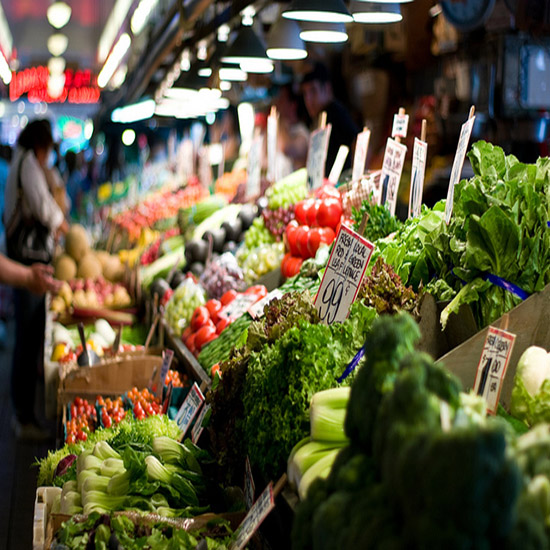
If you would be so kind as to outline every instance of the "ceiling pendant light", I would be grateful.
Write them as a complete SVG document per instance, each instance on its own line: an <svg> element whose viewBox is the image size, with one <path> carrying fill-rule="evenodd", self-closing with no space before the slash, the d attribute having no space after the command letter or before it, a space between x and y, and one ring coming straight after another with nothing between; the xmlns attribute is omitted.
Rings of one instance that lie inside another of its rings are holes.
<svg viewBox="0 0 550 550"><path fill-rule="evenodd" d="M349 23L354 21L342 0L293 0L289 6L283 11L282 16L289 19L305 21L336 23Z"/></svg>
<svg viewBox="0 0 550 550"><path fill-rule="evenodd" d="M280 18L271 28L268 35L268 41L266 53L269 58L276 60L297 60L307 58L307 51L303 42L300 36L300 27L293 19Z"/></svg>
<svg viewBox="0 0 550 550"><path fill-rule="evenodd" d="M260 60L252 59L253 60L242 61L240 64L240 69L247 73L266 74L273 72L274 66L272 61L268 59L264 60Z"/></svg>
<svg viewBox="0 0 550 550"><path fill-rule="evenodd" d="M52 56L59 56L63 54L66 50L68 45L68 37L61 33L55 33L48 38L47 45L48 50Z"/></svg>
<svg viewBox="0 0 550 550"><path fill-rule="evenodd" d="M247 80L248 74L240 68L233 65L222 65L219 70L219 78L221 81L236 82L243 82Z"/></svg>
<svg viewBox="0 0 550 550"><path fill-rule="evenodd" d="M265 61L269 60L266 54L266 49L265 45L258 35L256 34L251 26L242 26L235 39L221 58L222 62L237 64L254 60Z"/></svg>
<svg viewBox="0 0 550 550"><path fill-rule="evenodd" d="M302 22L301 24L302 30L299 37L306 42L323 43L333 43L333 44L346 42L349 38L343 23L336 24L313 22Z"/></svg>
<svg viewBox="0 0 550 550"><path fill-rule="evenodd" d="M63 27L69 22L71 15L72 10L69 5L62 1L56 1L50 5L47 10L47 17L48 21L54 28L59 29Z"/></svg>
<svg viewBox="0 0 550 550"><path fill-rule="evenodd" d="M51 75L58 75L63 74L66 64L65 59L61 57L53 57L48 60L48 70Z"/></svg>
<svg viewBox="0 0 550 550"><path fill-rule="evenodd" d="M368 1L370 2L361 1L357 1L352 4L351 10L355 23L378 24L396 23L403 19L400 7L398 3L378 2Z"/></svg>

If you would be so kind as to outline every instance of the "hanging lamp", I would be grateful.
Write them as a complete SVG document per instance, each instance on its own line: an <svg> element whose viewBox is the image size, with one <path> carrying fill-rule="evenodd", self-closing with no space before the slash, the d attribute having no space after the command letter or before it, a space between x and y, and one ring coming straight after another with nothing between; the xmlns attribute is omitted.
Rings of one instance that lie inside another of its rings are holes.
<svg viewBox="0 0 550 550"><path fill-rule="evenodd" d="M354 21L343 0L293 0L289 6L283 11L282 16L289 19L305 21L336 23L350 23Z"/></svg>

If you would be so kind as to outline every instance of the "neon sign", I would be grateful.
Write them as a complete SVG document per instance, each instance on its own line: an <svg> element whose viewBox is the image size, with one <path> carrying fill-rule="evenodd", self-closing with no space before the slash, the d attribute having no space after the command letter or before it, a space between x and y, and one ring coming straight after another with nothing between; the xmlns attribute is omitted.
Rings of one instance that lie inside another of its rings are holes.
<svg viewBox="0 0 550 550"><path fill-rule="evenodd" d="M96 81L96 76L92 74L90 70L76 70L68 69L64 71L65 80L64 87L58 97L52 97L48 91L49 70L44 66L38 66L18 72L13 72L9 90L9 95L12 102L18 100L23 94L27 94L28 100L33 103L42 102L51 103L55 102L60 103L66 102L73 103L98 103L100 96L100 91Z"/></svg>

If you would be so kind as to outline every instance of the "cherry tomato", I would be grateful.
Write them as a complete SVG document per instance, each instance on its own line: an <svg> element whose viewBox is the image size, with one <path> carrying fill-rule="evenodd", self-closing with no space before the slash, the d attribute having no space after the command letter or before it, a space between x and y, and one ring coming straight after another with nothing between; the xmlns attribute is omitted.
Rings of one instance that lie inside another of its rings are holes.
<svg viewBox="0 0 550 550"><path fill-rule="evenodd" d="M227 291L226 291L220 300L223 306L225 306L232 302L236 297L238 293L234 290L232 289Z"/></svg>
<svg viewBox="0 0 550 550"><path fill-rule="evenodd" d="M216 328L208 325L204 325L195 335L195 343L194 341L196 351L200 351L205 344L209 342L216 337L217 337Z"/></svg>
<svg viewBox="0 0 550 550"><path fill-rule="evenodd" d="M216 325L216 333L219 335L230 323L231 322L227 319L220 319Z"/></svg>
<svg viewBox="0 0 550 550"><path fill-rule="evenodd" d="M205 305L210 315L210 317L215 324L219 319L218 316L219 311L221 310L223 306L221 302L220 301L215 299L210 299Z"/></svg>
<svg viewBox="0 0 550 550"><path fill-rule="evenodd" d="M210 317L208 310L205 306L198 306L195 310L191 319L191 327L194 332L198 331L200 328L206 324Z"/></svg>
<svg viewBox="0 0 550 550"><path fill-rule="evenodd" d="M212 378L214 378L216 374L220 377L221 377L221 369L219 363L215 363L211 368L210 373Z"/></svg>

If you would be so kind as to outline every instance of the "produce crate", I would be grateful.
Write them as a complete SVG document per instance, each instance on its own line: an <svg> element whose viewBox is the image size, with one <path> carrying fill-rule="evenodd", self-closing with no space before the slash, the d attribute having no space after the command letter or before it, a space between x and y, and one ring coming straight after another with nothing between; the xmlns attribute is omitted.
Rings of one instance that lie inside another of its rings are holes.
<svg viewBox="0 0 550 550"><path fill-rule="evenodd" d="M61 495L61 488L55 487L37 487L34 509L33 530L33 550L45 550L50 548L50 544L46 542L52 538L48 538L48 534L47 530L51 513L53 502L57 496Z"/></svg>

